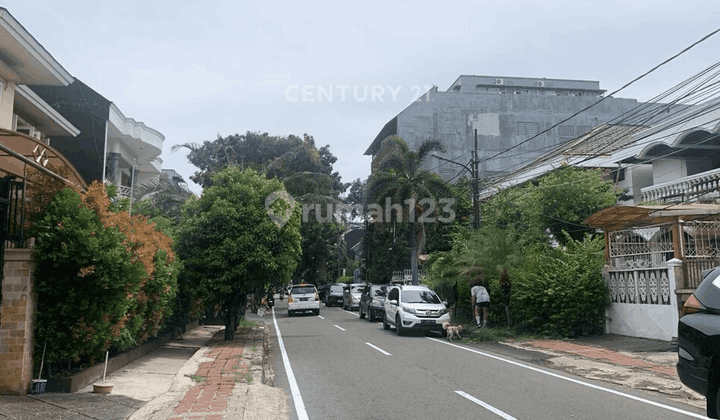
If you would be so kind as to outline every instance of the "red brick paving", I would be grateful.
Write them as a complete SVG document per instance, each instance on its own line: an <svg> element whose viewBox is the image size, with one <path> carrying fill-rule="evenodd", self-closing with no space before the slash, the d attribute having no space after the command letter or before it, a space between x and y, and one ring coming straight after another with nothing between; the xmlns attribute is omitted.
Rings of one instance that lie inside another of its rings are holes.
<svg viewBox="0 0 720 420"><path fill-rule="evenodd" d="M608 361L615 364L630 367L648 368L659 373L677 376L676 368L672 367L664 366L653 363L637 358L627 356L607 349L577 344L568 342L548 340L536 340L527 342L536 347L565 352L574 354L592 359Z"/></svg>
<svg viewBox="0 0 720 420"><path fill-rule="evenodd" d="M206 380L194 384L186 393L174 409L175 416L167 420L222 420L224 413L228 406L228 402L238 379L249 372L249 361L242 360L243 344L234 342L222 342L205 352L204 357L213 359L213 361L201 363L195 374Z"/></svg>

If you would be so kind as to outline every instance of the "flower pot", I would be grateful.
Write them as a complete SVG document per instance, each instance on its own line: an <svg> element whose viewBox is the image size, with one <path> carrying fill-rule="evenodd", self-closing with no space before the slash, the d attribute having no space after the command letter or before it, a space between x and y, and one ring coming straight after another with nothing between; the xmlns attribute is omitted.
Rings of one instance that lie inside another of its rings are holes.
<svg viewBox="0 0 720 420"><path fill-rule="evenodd" d="M33 379L32 381L31 390L31 394L44 394L46 391L46 386L47 380L39 379Z"/></svg>
<svg viewBox="0 0 720 420"><path fill-rule="evenodd" d="M103 383L99 384L93 384L93 391L94 393L103 394L110 394L113 388L113 384L107 383L101 384Z"/></svg>

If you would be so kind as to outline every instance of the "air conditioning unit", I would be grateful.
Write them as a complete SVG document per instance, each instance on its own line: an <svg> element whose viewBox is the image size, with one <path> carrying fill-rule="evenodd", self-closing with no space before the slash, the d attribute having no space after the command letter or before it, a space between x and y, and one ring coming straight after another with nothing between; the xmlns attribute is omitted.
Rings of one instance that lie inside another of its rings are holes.
<svg viewBox="0 0 720 420"><path fill-rule="evenodd" d="M537 81L536 84L537 87L543 87L545 86L545 82L543 81Z"/></svg>
<svg viewBox="0 0 720 420"><path fill-rule="evenodd" d="M498 85L503 85L504 81L502 80L504 79L498 78L495 79L495 84Z"/></svg>

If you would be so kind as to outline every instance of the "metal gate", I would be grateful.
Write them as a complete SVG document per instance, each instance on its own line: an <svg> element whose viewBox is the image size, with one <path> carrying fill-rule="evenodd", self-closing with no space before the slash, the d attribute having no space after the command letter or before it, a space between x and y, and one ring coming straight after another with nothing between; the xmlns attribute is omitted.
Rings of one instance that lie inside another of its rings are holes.
<svg viewBox="0 0 720 420"><path fill-rule="evenodd" d="M18 181L12 176L7 176L0 179L0 263L4 261L4 251L6 247L16 248L24 246L24 182ZM0 277L3 273L0 269Z"/></svg>

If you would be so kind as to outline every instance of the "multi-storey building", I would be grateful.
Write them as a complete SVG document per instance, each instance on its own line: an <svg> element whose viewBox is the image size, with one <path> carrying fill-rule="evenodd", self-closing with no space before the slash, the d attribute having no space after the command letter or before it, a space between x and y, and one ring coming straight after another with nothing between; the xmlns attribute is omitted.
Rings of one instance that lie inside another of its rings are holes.
<svg viewBox="0 0 720 420"><path fill-rule="evenodd" d="M475 145L475 131L477 130L477 143L480 177L491 177L506 173L547 152L559 144L577 137L634 109L640 105L637 100L607 97L597 81L515 77L471 76L462 75L444 92L435 87L411 104L383 127L364 154L373 156L372 167L373 171L388 151L383 151L383 141L392 136L399 136L414 150L426 139L439 139L446 147L445 158L465 164L470 161ZM431 157L424 162L425 167L448 179L455 178L464 167Z"/></svg>

